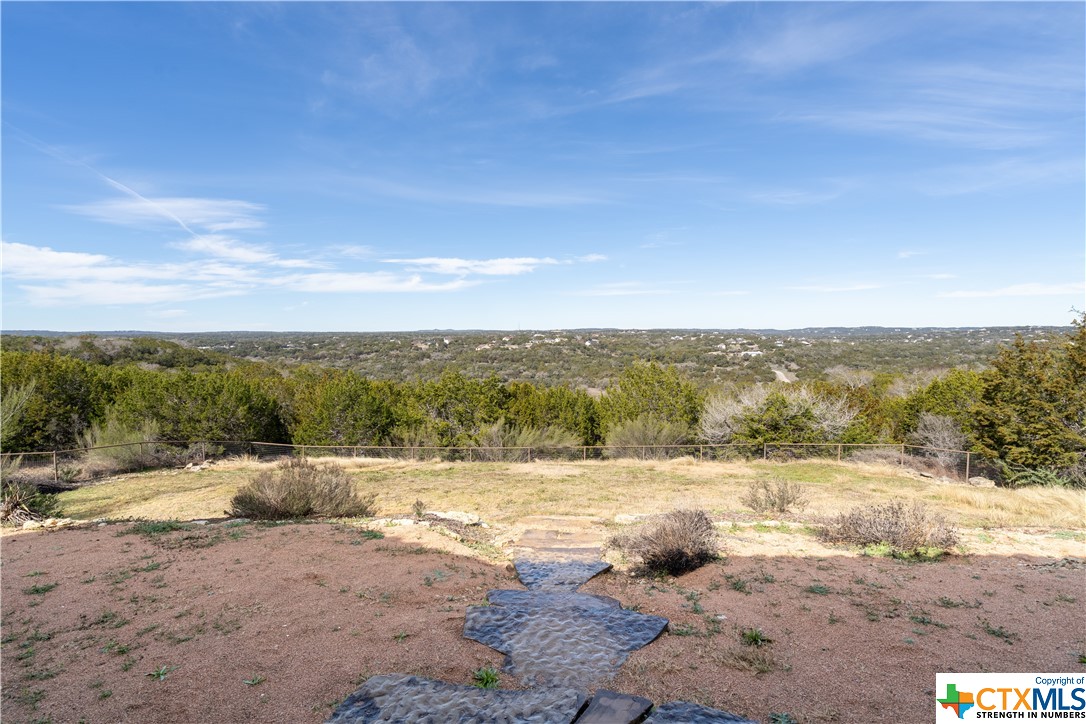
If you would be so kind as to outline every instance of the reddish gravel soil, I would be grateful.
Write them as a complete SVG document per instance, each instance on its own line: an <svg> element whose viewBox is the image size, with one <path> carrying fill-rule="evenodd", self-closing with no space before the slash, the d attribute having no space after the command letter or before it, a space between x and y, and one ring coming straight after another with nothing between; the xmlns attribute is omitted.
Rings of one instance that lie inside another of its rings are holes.
<svg viewBox="0 0 1086 724"><path fill-rule="evenodd" d="M214 523L155 536L124 534L130 524L5 535L2 541L2 717L5 722L320 722L368 676L401 672L467 684L480 666L501 666L502 655L461 636L465 606L482 603L489 588L521 588L508 565L474 558L470 548L425 529L383 529L384 539L367 539L359 528L327 524L268 526ZM932 721L936 671L1023 671L1083 673L1079 658L1086 650L1086 575L1079 541L1040 544L1040 538L1016 533L1013 542L935 563L912 563L828 549L804 535L774 534L731 537L728 558L676 579L645 579L618 572L600 575L581 590L616 597L628 607L670 618L672 631L632 656L609 688L662 701L691 700L764 721L771 712L786 712L800 722ZM765 640L760 647L743 643L742 631L757 629ZM501 686L514 689L517 683L503 674Z"/></svg>

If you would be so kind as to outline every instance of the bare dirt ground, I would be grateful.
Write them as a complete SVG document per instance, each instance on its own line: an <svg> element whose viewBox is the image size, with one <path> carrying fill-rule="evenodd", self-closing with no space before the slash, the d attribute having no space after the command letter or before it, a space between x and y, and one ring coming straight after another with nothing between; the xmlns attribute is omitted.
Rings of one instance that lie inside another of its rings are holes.
<svg viewBox="0 0 1086 724"><path fill-rule="evenodd" d="M521 588L506 561L481 558L476 550L429 529L380 527L381 539L360 528L325 523L270 526L216 522L153 536L130 533L130 522L4 536L2 543L2 716L4 722L320 722L369 675L400 672L470 684L474 669L501 665L502 655L462 637L465 606L482 603L489 588ZM671 631L632 656L609 688L657 701L688 700L766 721L771 713L787 713L799 722L929 721L932 716L936 672L975 671L1079 672L1086 647L1084 543L1016 529L967 534L966 553L935 563L911 563L825 547L812 536L787 528L744 525L725 530L727 557L675 580L637 578L621 570L599 576L581 590L616 597L628 607L670 618ZM743 644L742 631L760 629L763 646ZM503 674L500 686L516 689L516 682Z"/></svg>

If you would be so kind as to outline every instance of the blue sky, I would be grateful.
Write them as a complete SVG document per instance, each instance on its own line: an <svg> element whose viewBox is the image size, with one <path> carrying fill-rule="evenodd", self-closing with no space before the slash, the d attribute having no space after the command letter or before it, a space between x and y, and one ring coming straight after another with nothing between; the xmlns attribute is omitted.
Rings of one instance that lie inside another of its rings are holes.
<svg viewBox="0 0 1086 724"><path fill-rule="evenodd" d="M75 330L387 330L449 328L932 326L1067 324L1086 303L1086 174L1084 170L1086 22L1083 3L433 3L4 3L2 7L3 328Z"/></svg>

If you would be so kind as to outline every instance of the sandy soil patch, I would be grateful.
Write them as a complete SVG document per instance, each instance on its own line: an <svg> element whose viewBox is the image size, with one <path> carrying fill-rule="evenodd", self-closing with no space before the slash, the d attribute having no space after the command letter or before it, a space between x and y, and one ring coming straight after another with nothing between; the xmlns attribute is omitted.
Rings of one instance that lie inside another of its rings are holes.
<svg viewBox="0 0 1086 724"><path fill-rule="evenodd" d="M494 588L521 588L507 564L470 557L473 550L431 530L381 528L382 539L355 527L328 524L234 525L219 522L153 536L126 534L130 523L7 536L2 540L2 713L4 721L237 721L320 722L369 675L401 672L469 684L474 669L502 664L500 654L462 637L464 610ZM763 720L772 712L787 712L799 721L875 722L894 710L905 721L930 720L936 671L1083 671L1078 659L1085 651L1083 542L1024 530L967 533L967 555L925 564L866 557L825 547L806 534L742 526L728 534L728 558L676 579L652 580L611 572L589 582L583 591L614 596L630 607L672 619L671 632L633 655L609 688L662 702L683 698ZM741 632L758 628L771 641L760 647L742 644ZM502 676L502 687L517 687L510 677Z"/></svg>

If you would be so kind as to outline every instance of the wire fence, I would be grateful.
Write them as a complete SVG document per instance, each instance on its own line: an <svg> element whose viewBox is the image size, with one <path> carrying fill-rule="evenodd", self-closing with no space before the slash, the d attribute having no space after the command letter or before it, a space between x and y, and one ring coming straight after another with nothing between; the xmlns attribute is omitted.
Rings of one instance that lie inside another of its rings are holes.
<svg viewBox="0 0 1086 724"><path fill-rule="evenodd" d="M0 462L9 477L58 486L74 485L114 474L159 468L200 466L212 459L247 457L258 460L271 460L290 457L463 462L565 462L622 459L720 461L784 461L819 460L892 464L917 470L927 475L965 480L978 475L998 481L1001 473L996 463L968 451L899 444L791 443L753 443L617 446L483 447L316 445L241 441L152 441L53 451L0 454Z"/></svg>

